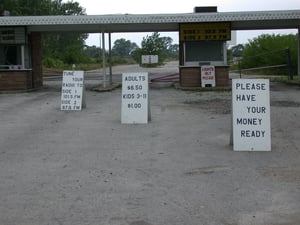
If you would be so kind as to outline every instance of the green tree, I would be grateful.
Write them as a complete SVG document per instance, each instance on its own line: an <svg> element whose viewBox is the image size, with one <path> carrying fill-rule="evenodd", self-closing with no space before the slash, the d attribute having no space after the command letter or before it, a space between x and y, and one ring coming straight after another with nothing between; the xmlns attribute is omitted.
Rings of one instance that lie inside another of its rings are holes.
<svg viewBox="0 0 300 225"><path fill-rule="evenodd" d="M12 16L30 16L34 15L38 16L47 15L66 15L68 14L62 13L62 10L64 5L73 4L77 4L72 2L62 3L62 0L1 0L0 7L0 11L6 10L9 11Z"/></svg>
<svg viewBox="0 0 300 225"><path fill-rule="evenodd" d="M131 53L132 52L136 49L138 48L137 44L133 42L133 43L129 40L127 40L123 38L119 39L117 39L114 43L114 45L112 49L112 55L114 56L118 56L129 57Z"/></svg>
<svg viewBox="0 0 300 225"><path fill-rule="evenodd" d="M141 63L141 56L144 55L158 55L159 63L159 64L163 64L164 61L168 58L178 58L179 45L175 44L174 46L172 43L173 41L171 37L160 37L160 35L158 32L154 32L152 35L144 37L141 43L141 48L136 49L132 54L132 55L136 62Z"/></svg>
<svg viewBox="0 0 300 225"><path fill-rule="evenodd" d="M179 44L172 44L168 47L167 52L167 57L173 59L178 59L179 57Z"/></svg>
<svg viewBox="0 0 300 225"><path fill-rule="evenodd" d="M166 58L168 48L171 46L173 40L169 37L160 37L160 35L158 32L154 32L152 35L144 37L141 43L141 53L145 55L158 55L159 63L160 64L162 64Z"/></svg>
<svg viewBox="0 0 300 225"><path fill-rule="evenodd" d="M232 56L235 57L242 57L244 48L244 45L243 44L240 44L236 45L231 48L232 52Z"/></svg>
<svg viewBox="0 0 300 225"><path fill-rule="evenodd" d="M243 44L240 44L236 45L228 49L227 50L227 58L228 64L233 65L231 66L238 64L243 54L244 46Z"/></svg>
<svg viewBox="0 0 300 225"><path fill-rule="evenodd" d="M287 53L286 49L290 50L291 61L292 67L294 72L297 71L297 35L291 34L287 35L263 34L258 37L251 40L245 46L243 51L242 68L250 68L266 66L270 66L286 64L287 57L286 53ZM264 70L263 72L266 74L287 74L287 68L278 68L276 69Z"/></svg>
<svg viewBox="0 0 300 225"><path fill-rule="evenodd" d="M85 46L84 49L84 54L88 57L92 59L99 60L100 57L102 57L102 49L99 49L101 48L95 46L95 45L91 46Z"/></svg>
<svg viewBox="0 0 300 225"><path fill-rule="evenodd" d="M87 38L89 34L71 34L55 34L45 35L43 38L43 53L44 59L51 58L55 59L60 60L67 64L71 64L88 63L89 59L84 53L84 45ZM65 3L62 2L62 0L53 0L51 5L50 12L53 15L85 15L85 9L80 6L78 2L69 1Z"/></svg>

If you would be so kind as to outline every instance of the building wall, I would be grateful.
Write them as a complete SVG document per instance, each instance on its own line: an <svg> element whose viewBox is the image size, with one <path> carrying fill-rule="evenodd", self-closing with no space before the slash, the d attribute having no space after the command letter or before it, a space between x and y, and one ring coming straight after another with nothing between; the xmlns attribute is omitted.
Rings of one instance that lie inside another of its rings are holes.
<svg viewBox="0 0 300 225"><path fill-rule="evenodd" d="M31 60L31 69L0 70L0 91L23 91L32 89L36 89L42 87L43 83L42 70L42 50L41 37L41 33L31 33L29 36L29 45Z"/></svg>
<svg viewBox="0 0 300 225"><path fill-rule="evenodd" d="M201 87L201 80L200 71L200 67L181 67L180 70L180 85L183 87Z"/></svg>
<svg viewBox="0 0 300 225"><path fill-rule="evenodd" d="M41 41L42 37L41 33L34 32L30 34L29 39L31 52L31 56L32 76L33 76L32 83L32 88L38 88L43 86L43 79L42 72L43 74L42 67L42 43Z"/></svg>
<svg viewBox="0 0 300 225"><path fill-rule="evenodd" d="M223 66L225 67L216 67L216 86L219 87L227 87L229 84L229 67L227 66Z"/></svg>
<svg viewBox="0 0 300 225"><path fill-rule="evenodd" d="M200 67L180 67L180 85L183 87L201 87L201 74ZM216 87L227 87L229 84L229 67L227 66L217 66L216 65L215 70Z"/></svg>
<svg viewBox="0 0 300 225"><path fill-rule="evenodd" d="M32 75L31 71L27 70L2 70L4 71L0 71L0 91L10 91L27 90L32 88Z"/></svg>

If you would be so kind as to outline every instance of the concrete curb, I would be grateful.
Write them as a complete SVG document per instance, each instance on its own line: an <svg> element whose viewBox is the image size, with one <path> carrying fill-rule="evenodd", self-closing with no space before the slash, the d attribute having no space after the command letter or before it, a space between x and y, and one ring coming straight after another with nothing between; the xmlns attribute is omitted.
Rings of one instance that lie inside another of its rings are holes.
<svg viewBox="0 0 300 225"><path fill-rule="evenodd" d="M91 90L93 91L100 92L109 92L121 87L122 87L122 84L120 83L115 83L117 84L113 84L109 86L104 88L102 85L95 87L94 86Z"/></svg>

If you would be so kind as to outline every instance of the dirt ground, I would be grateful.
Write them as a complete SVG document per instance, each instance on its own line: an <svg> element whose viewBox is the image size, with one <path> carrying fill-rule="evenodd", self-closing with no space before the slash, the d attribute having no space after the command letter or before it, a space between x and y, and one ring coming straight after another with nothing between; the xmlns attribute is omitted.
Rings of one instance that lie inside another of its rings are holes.
<svg viewBox="0 0 300 225"><path fill-rule="evenodd" d="M181 225L291 225L300 224L300 108L300 87L271 82L271 116L272 152L234 152L230 144L231 92L191 92L167 88L150 88L150 102L152 121L146 125L122 125L120 121L121 115L121 89L103 93L87 91L87 108L79 112L60 111L60 89L49 87L35 92L0 95L0 224L7 225Z"/></svg>

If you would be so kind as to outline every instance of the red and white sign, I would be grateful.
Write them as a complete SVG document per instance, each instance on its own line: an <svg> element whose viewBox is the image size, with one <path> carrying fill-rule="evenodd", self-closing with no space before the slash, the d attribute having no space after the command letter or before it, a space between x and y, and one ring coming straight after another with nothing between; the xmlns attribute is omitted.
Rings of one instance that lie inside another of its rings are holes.
<svg viewBox="0 0 300 225"><path fill-rule="evenodd" d="M203 87L207 87L207 86L211 87L215 87L215 67L210 65L203 65L205 66L201 66L201 86Z"/></svg>

